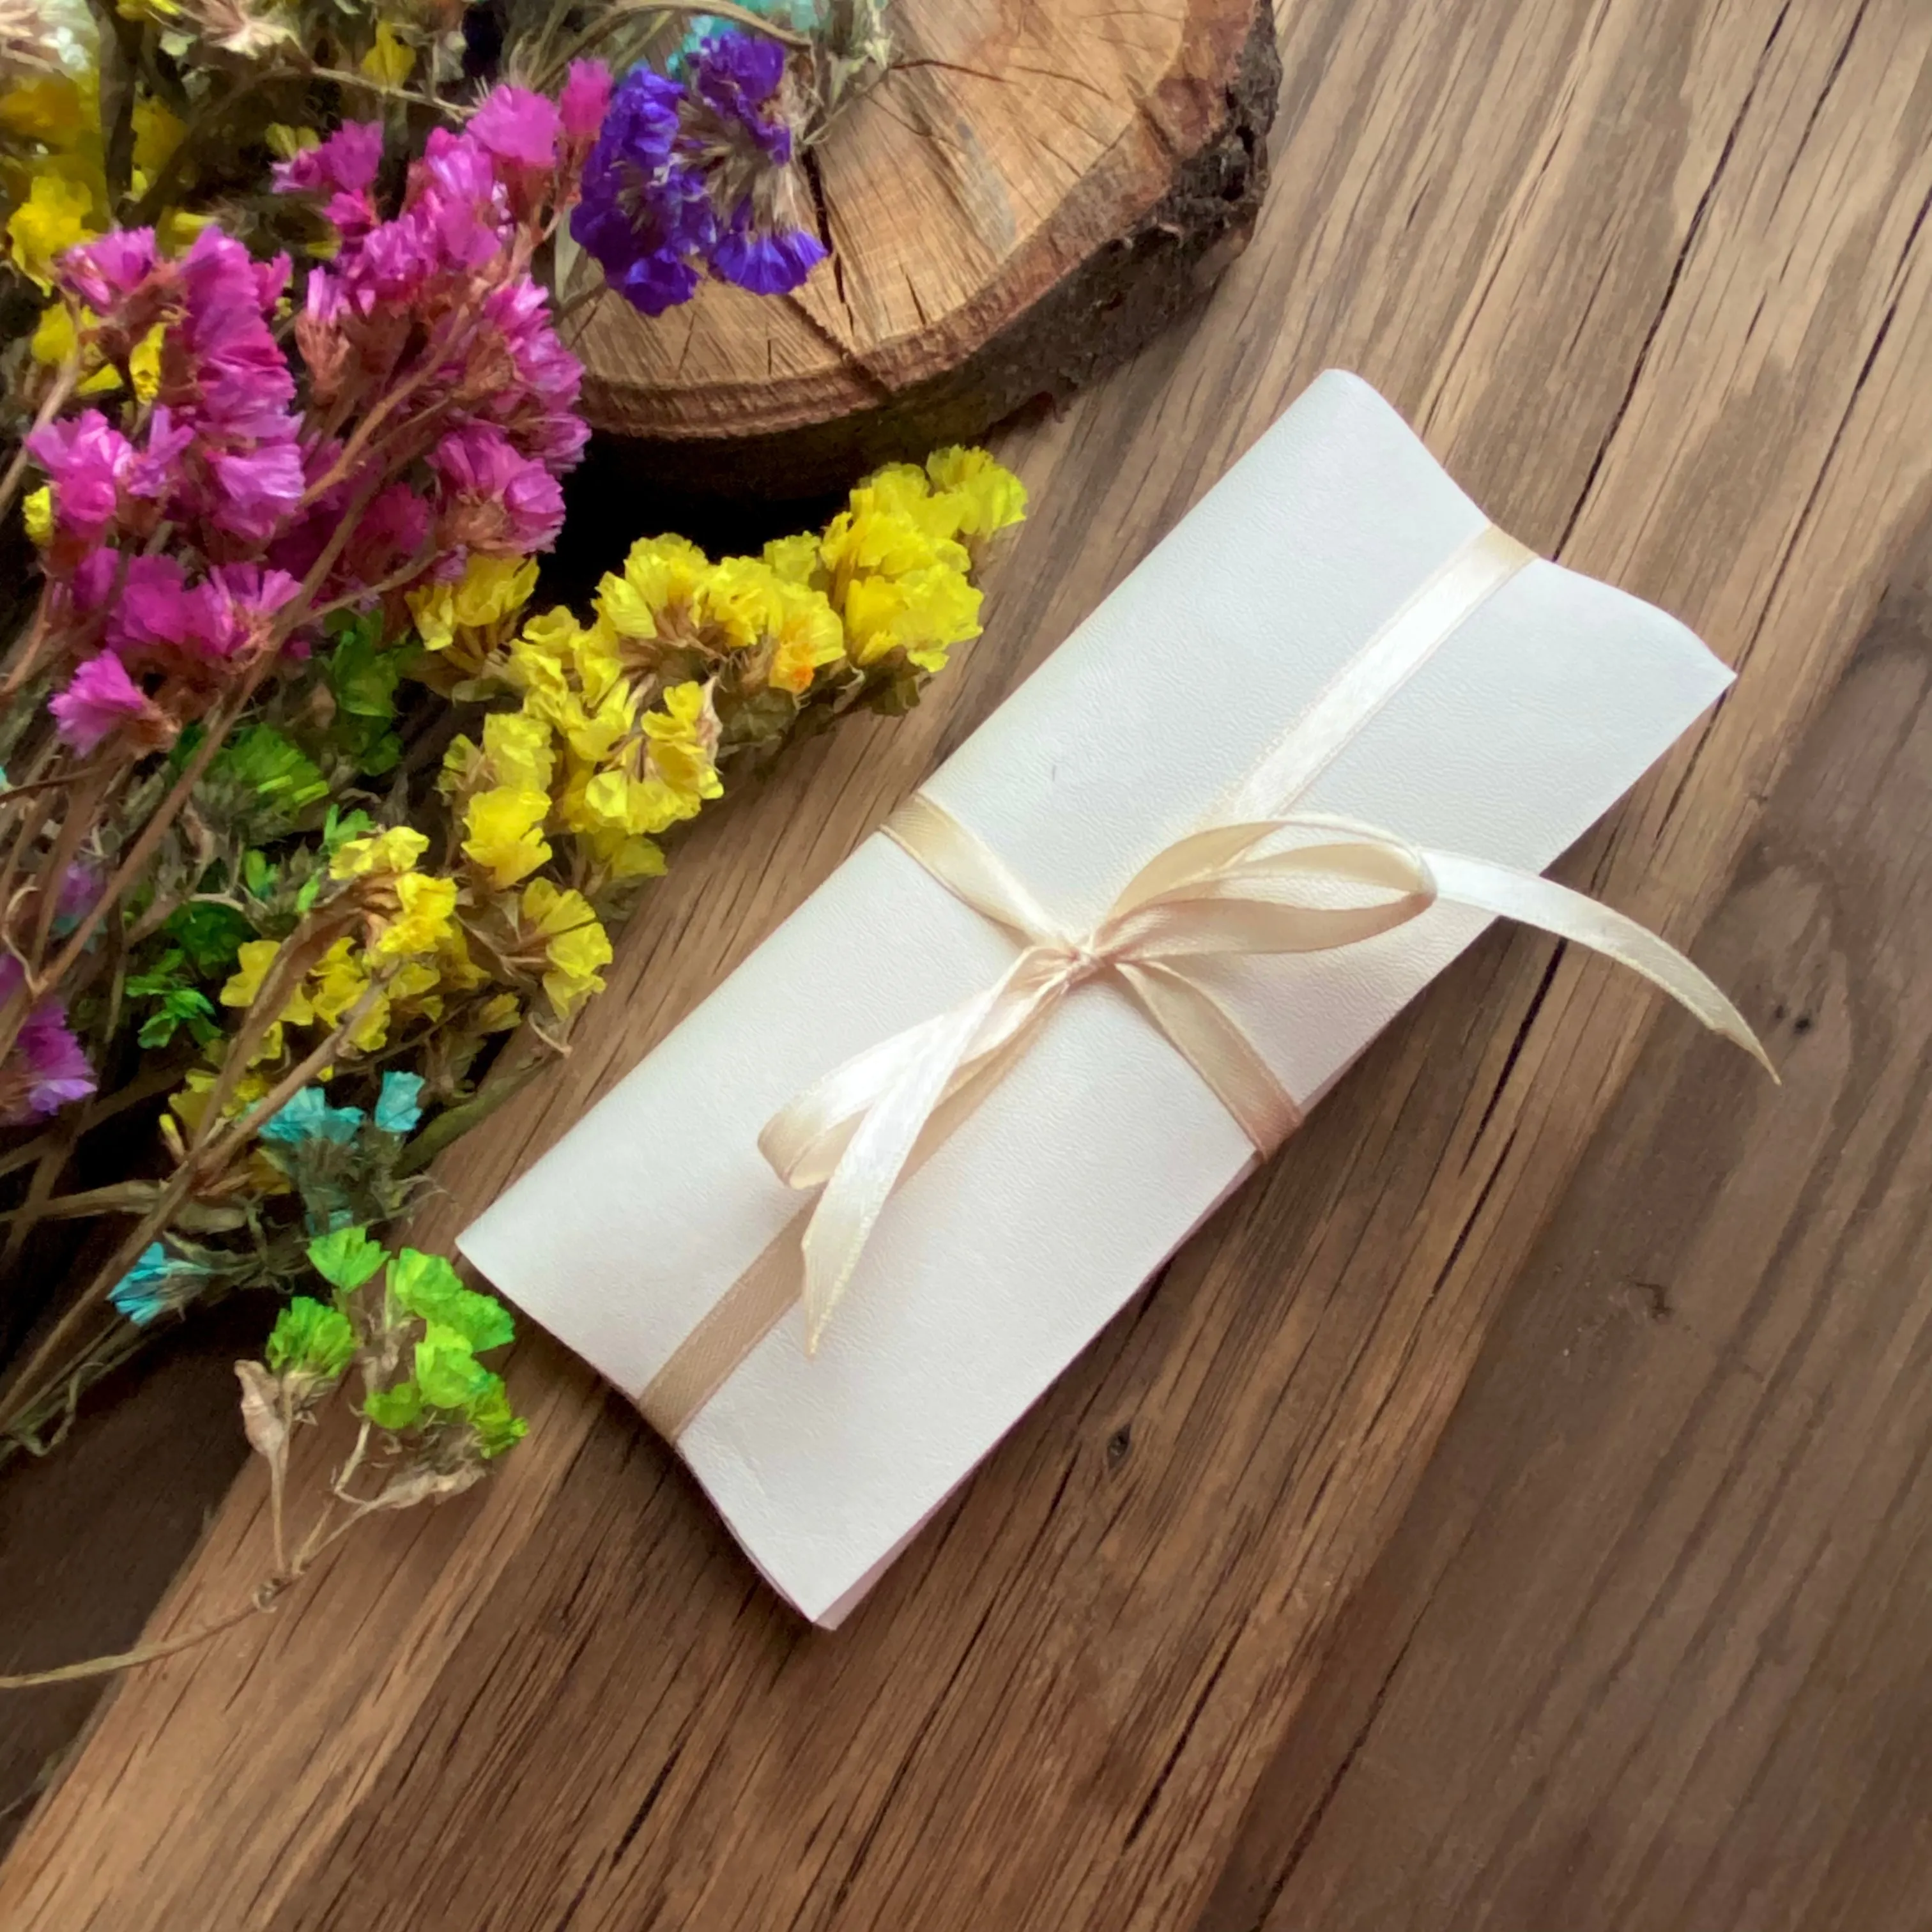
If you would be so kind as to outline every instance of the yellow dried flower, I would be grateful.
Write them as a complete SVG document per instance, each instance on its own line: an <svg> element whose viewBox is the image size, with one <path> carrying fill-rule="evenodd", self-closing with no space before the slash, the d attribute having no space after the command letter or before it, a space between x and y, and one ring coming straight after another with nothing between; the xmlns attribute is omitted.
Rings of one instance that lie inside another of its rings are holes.
<svg viewBox="0 0 1932 1932"><path fill-rule="evenodd" d="M408 873L428 848L428 837L407 826L399 826L371 836L346 841L338 848L329 864L331 877L340 880L384 872Z"/></svg>
<svg viewBox="0 0 1932 1932"><path fill-rule="evenodd" d="M150 95L142 95L130 110L134 136L132 159L134 166L151 178L167 164L185 136L188 124L164 103Z"/></svg>
<svg viewBox="0 0 1932 1932"><path fill-rule="evenodd" d="M346 938L337 940L312 970L310 999L316 1018L328 1028L335 1028L368 992L371 976L365 963L357 956L352 941ZM376 1051L386 1043L391 1002L390 990L379 991L348 1036L350 1043L364 1052Z"/></svg>
<svg viewBox="0 0 1932 1932"><path fill-rule="evenodd" d="M9 217L5 231L9 256L20 269L44 292L52 290L53 268L57 258L68 250L99 232L93 219L94 199L86 188L49 170L34 175L28 196Z"/></svg>
<svg viewBox="0 0 1932 1932"><path fill-rule="evenodd" d="M196 1067L185 1073L183 1086L170 1096L169 1108L191 1134L199 1132L205 1120L212 1092L219 1076L216 1070ZM266 1098L272 1082L266 1072L246 1072L238 1078L223 1111L224 1118L234 1118Z"/></svg>
<svg viewBox="0 0 1932 1932"><path fill-rule="evenodd" d="M164 212L155 224L158 244L164 254L172 258L185 254L201 231L214 224L215 217L180 208L170 208ZM286 296L283 298L286 313Z"/></svg>
<svg viewBox="0 0 1932 1932"><path fill-rule="evenodd" d="M218 996L223 1004L244 1009L254 1004L265 977L281 949L281 943L272 938L245 941L238 947L237 970L224 985ZM280 1018L298 1024L306 1024L313 1016L313 1011L301 989L298 987Z"/></svg>
<svg viewBox="0 0 1932 1932"><path fill-rule="evenodd" d="M394 885L400 910L369 947L370 956L388 962L434 953L446 943L454 928L458 886L455 880L416 872L404 872L398 877Z"/></svg>
<svg viewBox="0 0 1932 1932"><path fill-rule="evenodd" d="M692 682L670 687L663 695L662 710L646 712L640 722L650 742L649 763L669 788L690 800L694 813L700 802L722 796L723 788L713 760L721 733L708 687Z"/></svg>
<svg viewBox="0 0 1932 1932"><path fill-rule="evenodd" d="M50 368L64 364L81 346L72 314L64 302L56 302L42 311L29 342L29 352L36 362ZM137 398L144 402L153 401L160 388L164 326L158 323L136 345L128 360ZM100 362L95 351L85 352L92 370L79 385L78 393L86 396L118 390L122 380L116 368ZM92 327L99 319L90 310L82 309L82 326Z"/></svg>
<svg viewBox="0 0 1932 1932"><path fill-rule="evenodd" d="M485 718L483 728L483 751L500 784L548 791L555 765L550 728L543 719L527 712L494 712Z"/></svg>
<svg viewBox="0 0 1932 1932"><path fill-rule="evenodd" d="M808 689L818 668L844 658L845 642L842 623L824 592L783 576L770 564L760 560L726 559L716 568L713 602L728 607L755 640L770 650L766 680L771 685L796 695Z"/></svg>
<svg viewBox="0 0 1932 1932"><path fill-rule="evenodd" d="M664 536L638 541L628 554L621 575L608 574L601 580L596 599L597 609L620 636L631 638L656 639L663 634L665 619L674 613L695 611L709 586L712 568L701 549L680 536Z"/></svg>
<svg viewBox="0 0 1932 1932"><path fill-rule="evenodd" d="M559 1017L566 1017L591 993L602 991L604 985L600 970L614 956L608 936L589 902L578 892L561 889L541 878L525 887L520 908L525 929L542 940L549 969L543 974L542 987Z"/></svg>
<svg viewBox="0 0 1932 1932"><path fill-rule="evenodd" d="M934 488L956 500L956 532L969 537L984 536L1024 520L1028 503L1027 490L1018 478L981 448L953 446L936 452L928 458L926 467Z"/></svg>
<svg viewBox="0 0 1932 1932"><path fill-rule="evenodd" d="M410 591L406 600L424 644L432 650L446 651L458 642L458 631L499 628L515 616L535 590L538 570L535 559L498 557L478 554L470 556L462 578L454 584L435 583Z"/></svg>
<svg viewBox="0 0 1932 1932"><path fill-rule="evenodd" d="M811 584L820 572L821 538L818 533L808 532L774 539L765 544L762 560L783 579L801 584Z"/></svg>
<svg viewBox="0 0 1932 1932"><path fill-rule="evenodd" d="M982 593L959 572L940 566L897 577L862 577L854 579L846 595L844 612L848 647L856 663L867 666L895 649L903 650L908 661L923 670L936 672L945 665L947 647L978 636Z"/></svg>
<svg viewBox="0 0 1932 1932"><path fill-rule="evenodd" d="M524 878L550 858L552 848L542 835L551 802L547 790L506 783L476 794L468 801L464 818L467 836L462 844L464 853L488 872L492 886L502 890Z"/></svg>
<svg viewBox="0 0 1932 1932"><path fill-rule="evenodd" d="M392 87L400 87L407 80L416 62L415 52L400 38L388 21L378 21L373 46L362 56L358 64L362 72L379 83Z"/></svg>
<svg viewBox="0 0 1932 1932"><path fill-rule="evenodd" d="M580 835L593 863L605 880L614 884L644 878L662 876L667 867L662 848L651 838L607 828L599 828Z"/></svg>
<svg viewBox="0 0 1932 1932"><path fill-rule="evenodd" d="M281 949L281 943L272 938L244 942L238 950L238 969L223 986L218 997L222 1004L242 1009L251 1008L259 995L263 980ZM308 1024L315 1017L314 1007L302 987L298 985L274 1020L266 1029L249 1063L250 1066L279 1060L284 1054L285 1026Z"/></svg>
<svg viewBox="0 0 1932 1932"><path fill-rule="evenodd" d="M89 74L85 83L68 74L27 79L0 92L0 132L56 152L77 148L91 134L98 133L93 104L95 80Z"/></svg>
<svg viewBox="0 0 1932 1932"><path fill-rule="evenodd" d="M470 1023L478 1032L485 1033L510 1030L520 1023L521 1005L513 994L501 993L482 1003L471 1016Z"/></svg>
<svg viewBox="0 0 1932 1932"><path fill-rule="evenodd" d="M320 145L322 137L317 129L304 125L273 123L265 130L264 141L273 155L279 160L290 160L300 152Z"/></svg>
<svg viewBox="0 0 1932 1932"><path fill-rule="evenodd" d="M44 546L50 539L54 526L50 486L43 485L26 494L22 506L22 520L28 536L37 547Z"/></svg>

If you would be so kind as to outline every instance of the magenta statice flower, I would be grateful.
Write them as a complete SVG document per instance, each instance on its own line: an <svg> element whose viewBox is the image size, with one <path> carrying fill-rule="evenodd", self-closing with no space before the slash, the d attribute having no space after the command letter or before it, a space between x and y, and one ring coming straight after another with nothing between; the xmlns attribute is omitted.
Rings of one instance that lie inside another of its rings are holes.
<svg viewBox="0 0 1932 1932"><path fill-rule="evenodd" d="M62 534L84 544L98 543L104 536L118 512L121 484L133 457L128 440L97 410L88 409L74 418L50 424L26 437L26 448L50 479L55 524Z"/></svg>
<svg viewBox="0 0 1932 1932"><path fill-rule="evenodd" d="M125 490L130 496L165 504L180 484L182 461L194 441L195 432L191 423L178 420L166 405L157 403L152 410L144 440L134 451L125 475Z"/></svg>
<svg viewBox="0 0 1932 1932"><path fill-rule="evenodd" d="M551 548L563 523L564 503L560 487L541 460L521 454L502 430L475 424L443 437L430 458L442 488L446 506L442 528L448 544L492 554L517 556Z"/></svg>
<svg viewBox="0 0 1932 1932"><path fill-rule="evenodd" d="M294 380L268 322L287 283L288 257L258 264L238 242L212 226L202 231L176 268L178 274L182 313L170 328L160 403L176 434L188 432L170 515L207 519L216 531L256 544L267 540L298 503L304 488L298 446Z"/></svg>
<svg viewBox="0 0 1932 1932"><path fill-rule="evenodd" d="M218 529L256 542L266 542L299 505L306 487L301 452L292 441L265 442L238 454L214 456L209 463L216 485L212 494L212 520Z"/></svg>
<svg viewBox="0 0 1932 1932"><path fill-rule="evenodd" d="M92 1095L97 1090L94 1076L81 1045L67 1024L64 1006L57 998L50 997L34 1005L22 1023L14 1044L0 1066L0 1124L14 1125L52 1114L64 1105ZM20 961L10 954L0 957L0 1005L10 1001L20 991L24 976Z"/></svg>
<svg viewBox="0 0 1932 1932"><path fill-rule="evenodd" d="M382 128L379 122L346 122L315 146L300 151L290 160L276 164L272 172L274 187L281 192L360 193L370 188L380 169L383 149Z"/></svg>
<svg viewBox="0 0 1932 1932"><path fill-rule="evenodd" d="M335 260L310 271L294 334L315 395L343 422L400 384L410 385L412 404L379 440L353 452L333 436L308 442L300 514L286 520L267 554L278 568L307 575L373 484L392 478L367 503L322 591L332 600L393 578L398 570L461 563L467 550L519 555L554 542L563 510L556 478L578 460L588 432L576 410L582 370L552 326L548 298L526 267L552 198L567 196L580 156L558 104L512 86L489 93L464 131L434 130L410 172L400 208L343 239ZM580 64L566 88L570 119L578 126L608 88L608 75L593 64ZM436 364L424 371L412 362L434 344Z"/></svg>
<svg viewBox="0 0 1932 1932"><path fill-rule="evenodd" d="M274 638L275 616L300 594L300 580L286 572L250 562L217 566L202 588L209 601L214 620L215 648L229 661L256 656Z"/></svg>
<svg viewBox="0 0 1932 1932"><path fill-rule="evenodd" d="M216 654L217 620L213 602L203 587L188 588L183 566L172 556L136 556L128 560L119 596L108 617L107 641L124 663L172 671L184 670L196 661Z"/></svg>
<svg viewBox="0 0 1932 1932"><path fill-rule="evenodd" d="M490 402L489 413L526 451L542 460L555 476L574 466L588 440L589 430L576 408L582 377L581 365L550 325L548 298L540 286L526 276L494 291L484 304L485 321L509 356L514 379L500 388Z"/></svg>
<svg viewBox="0 0 1932 1932"><path fill-rule="evenodd" d="M115 230L67 251L59 264L59 280L83 302L104 317L146 281L155 268L158 254L154 232L149 228L130 230Z"/></svg>
<svg viewBox="0 0 1932 1932"><path fill-rule="evenodd" d="M610 102L613 83L608 68L602 61L579 60L572 63L557 104L564 139L574 146L594 141L603 123Z"/></svg>
<svg viewBox="0 0 1932 1932"><path fill-rule="evenodd" d="M50 700L50 709L56 722L61 739L73 750L85 757L116 733L137 723L147 728L147 736L160 722L159 713L133 679L118 656L104 651L82 663L66 687Z"/></svg>
<svg viewBox="0 0 1932 1932"><path fill-rule="evenodd" d="M682 80L638 68L620 82L584 171L581 202L572 217L572 234L604 268L607 280L645 314L658 314L694 292L701 268L759 293L785 293L799 286L826 250L804 223L784 49L757 33L727 31L704 36L684 63Z"/></svg>
<svg viewBox="0 0 1932 1932"><path fill-rule="evenodd" d="M481 105L469 124L469 132L497 161L525 169L547 171L554 166L561 122L558 106L544 96L512 85L496 86Z"/></svg>

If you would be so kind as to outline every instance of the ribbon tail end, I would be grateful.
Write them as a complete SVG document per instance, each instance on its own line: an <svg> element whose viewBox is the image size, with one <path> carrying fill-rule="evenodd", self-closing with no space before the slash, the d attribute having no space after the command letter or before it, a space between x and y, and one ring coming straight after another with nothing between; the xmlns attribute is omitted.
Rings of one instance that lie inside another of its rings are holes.
<svg viewBox="0 0 1932 1932"><path fill-rule="evenodd" d="M1705 1017L1707 1026L1748 1053L1770 1077L1774 1085L1782 1087L1782 1078L1756 1031L1726 999L1719 1012Z"/></svg>

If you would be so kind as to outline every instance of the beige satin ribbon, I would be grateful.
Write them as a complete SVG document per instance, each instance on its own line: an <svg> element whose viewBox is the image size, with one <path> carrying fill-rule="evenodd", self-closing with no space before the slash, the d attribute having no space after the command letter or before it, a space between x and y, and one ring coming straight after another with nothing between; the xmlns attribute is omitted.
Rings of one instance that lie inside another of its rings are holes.
<svg viewBox="0 0 1932 1932"><path fill-rule="evenodd" d="M1492 528L1456 553L1349 664L1206 826L1174 842L1141 869L1089 932L1059 922L984 842L927 796L915 795L885 830L948 890L1022 941L1022 950L994 986L850 1059L786 1106L760 1134L760 1148L788 1185L822 1190L714 1306L639 1398L646 1417L673 1440L802 1294L809 1349L814 1348L892 1192L998 1084L1061 1000L1090 980L1105 976L1123 990L1197 1072L1264 1156L1300 1125L1300 1111L1227 1010L1196 975L1214 958L1333 950L1372 940L1445 901L1533 926L1618 959L1669 992L1705 1023L1770 1064L1754 1034L1728 999L1688 960L1633 920L1538 875L1417 847L1392 832L1346 819L1283 810L1476 607L1528 561L1531 554Z"/></svg>

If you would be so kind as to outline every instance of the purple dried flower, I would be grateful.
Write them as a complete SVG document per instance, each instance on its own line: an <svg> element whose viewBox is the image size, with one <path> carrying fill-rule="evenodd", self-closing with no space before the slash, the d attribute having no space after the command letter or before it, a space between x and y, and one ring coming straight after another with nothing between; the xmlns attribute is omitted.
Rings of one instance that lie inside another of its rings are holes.
<svg viewBox="0 0 1932 1932"><path fill-rule="evenodd" d="M686 64L682 82L645 69L634 70L619 86L584 172L582 200L572 218L572 234L604 268L608 280L645 314L658 314L694 293L701 268L758 293L785 293L800 286L826 250L798 217L800 200L784 51L776 42L751 32L724 32L704 37Z"/></svg>
<svg viewBox="0 0 1932 1932"><path fill-rule="evenodd" d="M0 1124L14 1125L50 1115L63 1106L92 1094L97 1088L93 1072L79 1042L66 1023L64 1006L57 998L50 997L34 1005L22 1023L14 1044L0 1064ZM10 1000L20 989L24 972L17 958L0 956L0 1004Z"/></svg>

